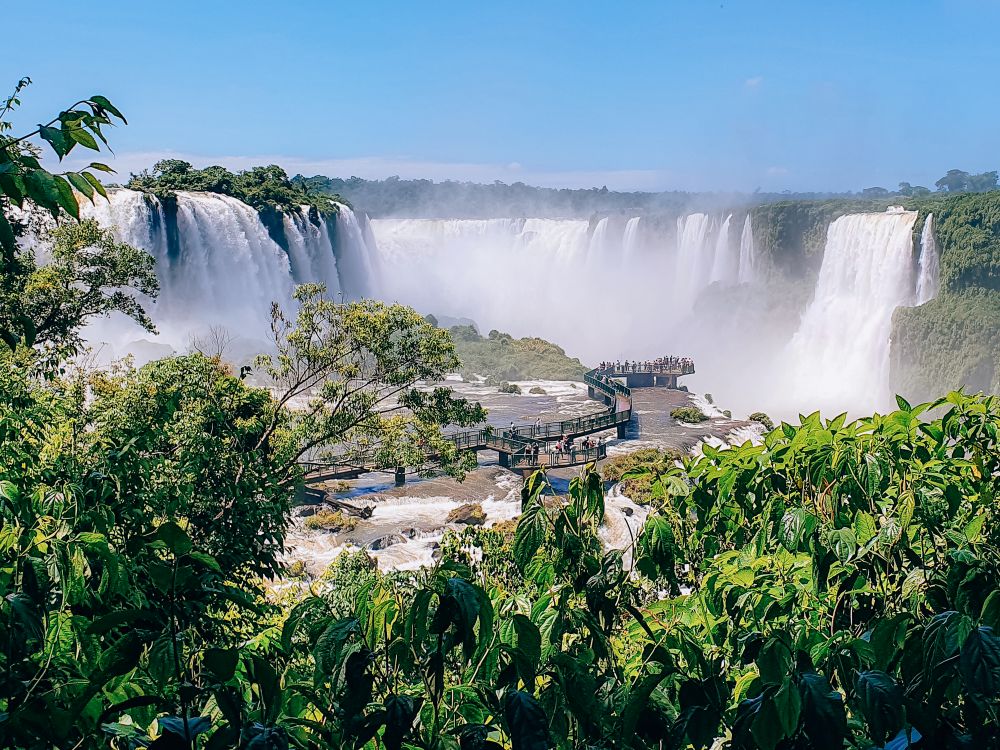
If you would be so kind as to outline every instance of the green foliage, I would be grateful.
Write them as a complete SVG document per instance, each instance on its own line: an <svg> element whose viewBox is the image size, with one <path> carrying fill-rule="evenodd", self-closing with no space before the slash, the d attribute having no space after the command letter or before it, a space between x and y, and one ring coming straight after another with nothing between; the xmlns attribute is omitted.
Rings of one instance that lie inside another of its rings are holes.
<svg viewBox="0 0 1000 750"><path fill-rule="evenodd" d="M300 182L291 182L283 169L277 165L261 166L234 173L222 166L212 166L202 169L194 169L190 163L175 159L166 159L156 163L151 170L132 175L127 184L129 188L150 193L162 199L171 200L178 191L198 191L218 193L236 198L260 211L268 210L293 211L304 205L322 214L335 214L342 200L336 195L331 196L314 193Z"/></svg>
<svg viewBox="0 0 1000 750"><path fill-rule="evenodd" d="M304 521L304 526L309 529L316 530L323 530L337 532L351 531L358 525L358 518L347 515L341 511L335 511L328 509L321 509L314 514L307 517Z"/></svg>
<svg viewBox="0 0 1000 750"><path fill-rule="evenodd" d="M674 409L670 412L670 416L676 420L693 424L703 422L708 420L708 416L704 414L701 410L693 406L679 407Z"/></svg>
<svg viewBox="0 0 1000 750"><path fill-rule="evenodd" d="M947 174L934 183L938 190L951 193L962 192L970 192L977 193L997 190L998 178L998 171L991 171L978 174L973 174L957 169L950 169Z"/></svg>
<svg viewBox="0 0 1000 750"><path fill-rule="evenodd" d="M156 330L136 297L136 292L154 299L158 291L158 281L153 268L154 260L147 253L117 241L109 230L102 229L92 219L58 226L51 233L51 250L45 263L40 265L31 250L18 251L15 265L0 287L0 335L20 329L24 332L21 342L44 349L55 359L76 353L82 343L77 331L80 321L117 312L129 316L150 332ZM18 342L8 333L5 337L9 346L16 346Z"/></svg>
<svg viewBox="0 0 1000 750"><path fill-rule="evenodd" d="M304 456L327 460L354 460L389 468L400 466L423 467L433 455L435 465L458 475L474 463L474 457L460 454L453 442L442 438L440 426L450 424L466 426L483 422L486 414L480 405L455 398L450 388L421 389L418 383L438 381L458 367L454 346L447 331L435 328L410 308L371 300L343 303L326 298L323 286L303 285L294 292L298 308L294 322L277 305L272 308L272 327L277 353L259 357L256 366L273 384L279 408L301 398L309 403L305 410L277 409L259 439L258 446L270 444L284 457L284 469L291 474Z"/></svg>
<svg viewBox="0 0 1000 750"><path fill-rule="evenodd" d="M760 412L751 413L748 418L751 421L758 422L769 432L773 430L775 426L772 420L766 413Z"/></svg>
<svg viewBox="0 0 1000 750"><path fill-rule="evenodd" d="M955 294L947 293L916 308L898 308L893 317L892 352L890 376L894 389L912 399L924 399L945 387L955 388L964 387L971 392L1000 392L1000 292L983 290Z"/></svg>
<svg viewBox="0 0 1000 750"><path fill-rule="evenodd" d="M13 92L0 107L0 263L0 335L11 349L23 340L29 347L35 343L38 323L26 311L18 310L18 297L35 270L32 256L19 250L16 238L24 229L9 209L38 206L57 218L64 214L79 220L79 193L93 202L96 194L106 199L106 190L94 173L114 171L97 161L76 172L51 173L38 162L43 150L29 140L37 137L46 143L60 161L78 146L100 152L100 143L107 144L103 129L117 121L125 123L125 118L105 97L97 95L77 102L44 125L22 136L12 136L9 116L21 103L20 94L31 81L25 77L19 81ZM63 297L74 297L73 291L67 291ZM83 282L92 288L99 286L88 281ZM49 328L52 333L58 326L54 324Z"/></svg>
<svg viewBox="0 0 1000 750"><path fill-rule="evenodd" d="M538 379L581 381L587 370L578 359L568 357L561 347L538 338L528 338L516 339L507 334L492 330L487 337L481 337L472 326L458 326L450 329L463 374L468 380L477 375L484 377L489 381L499 383L504 381Z"/></svg>

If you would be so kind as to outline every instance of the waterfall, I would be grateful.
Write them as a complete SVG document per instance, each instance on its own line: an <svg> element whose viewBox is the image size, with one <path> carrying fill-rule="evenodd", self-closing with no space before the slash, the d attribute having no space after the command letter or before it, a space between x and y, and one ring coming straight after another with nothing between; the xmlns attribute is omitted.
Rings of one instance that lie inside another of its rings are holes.
<svg viewBox="0 0 1000 750"><path fill-rule="evenodd" d="M623 256L626 261L633 259L636 255L638 242L638 232L640 217L632 217L626 223L623 240Z"/></svg>
<svg viewBox="0 0 1000 750"><path fill-rule="evenodd" d="M336 217L334 234L335 238L333 249L338 267L342 290L348 299L356 299L380 296L380 281L381 273L375 240L367 215L355 213L350 207L342 205Z"/></svg>
<svg viewBox="0 0 1000 750"><path fill-rule="evenodd" d="M288 254L292 276L296 284L311 283L321 283L325 285L329 294L335 296L341 293L339 273L327 222L323 220L316 222L310 221L308 206L302 206L298 212L283 215L283 227L288 246Z"/></svg>
<svg viewBox="0 0 1000 750"><path fill-rule="evenodd" d="M372 259L367 219L360 220L349 207L342 207L335 220L311 219L307 207L281 216L285 248L272 238L256 210L234 198L220 194L180 191L169 205L138 191L118 189L109 191L109 201L82 202L82 215L113 229L118 239L148 251L154 258L161 291L156 302L145 301L159 334L155 341L182 352L187 347L190 337L218 325L257 348L269 337L271 303L275 301L291 312L293 286L303 283L323 283L330 295L361 296L376 286L378 273ZM87 332L90 339L108 344L118 357L133 341L149 336L123 319L98 324Z"/></svg>
<svg viewBox="0 0 1000 750"><path fill-rule="evenodd" d="M589 243L588 254L588 262L592 267L600 265L605 259L606 254L610 251L608 233L609 217L603 217L598 222L595 227Z"/></svg>
<svg viewBox="0 0 1000 750"><path fill-rule="evenodd" d="M473 318L484 332L496 328L520 336L540 336L563 345L575 356L598 358L606 355L607 340L620 341L625 333L638 349L628 356L639 356L639 340L662 342L666 325L688 314L697 295L710 283L718 242L711 215L699 213L679 218L676 232L643 218L603 217L594 222L572 219L372 219L371 226L376 239L374 251L379 262L383 298L411 305L423 313Z"/></svg>
<svg viewBox="0 0 1000 750"><path fill-rule="evenodd" d="M711 223L708 214L694 213L677 219L677 235L676 262L673 287L673 295L683 309L690 309L699 291L708 285L714 261L714 246L707 242Z"/></svg>
<svg viewBox="0 0 1000 750"><path fill-rule="evenodd" d="M730 226L732 215L728 214L719 230L716 240L714 258L711 275L711 281L729 284L735 282L738 275L738 257L734 257L730 239Z"/></svg>
<svg viewBox="0 0 1000 750"><path fill-rule="evenodd" d="M891 319L895 307L911 304L913 300L912 256L912 229L918 213L898 210L879 214L856 214L839 217L828 228L825 251L813 299L804 314L798 330L787 348L787 363L784 370L790 377L789 389L799 403L809 403L815 408L871 410L885 407L889 402L888 373Z"/></svg>
<svg viewBox="0 0 1000 750"><path fill-rule="evenodd" d="M933 214L928 214L922 229L920 241L920 253L918 263L918 271L916 289L916 304L920 305L936 297L939 289L939 254L933 230Z"/></svg>
<svg viewBox="0 0 1000 750"><path fill-rule="evenodd" d="M741 236L740 243L738 267L738 283L742 284L747 283L752 283L756 277L756 261L754 240L751 219L751 215L748 213L745 220Z"/></svg>

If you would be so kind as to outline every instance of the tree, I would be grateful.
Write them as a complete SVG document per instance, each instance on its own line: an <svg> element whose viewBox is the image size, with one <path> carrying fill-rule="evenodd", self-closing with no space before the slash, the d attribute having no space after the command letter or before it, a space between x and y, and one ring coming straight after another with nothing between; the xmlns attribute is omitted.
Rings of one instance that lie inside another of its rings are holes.
<svg viewBox="0 0 1000 750"><path fill-rule="evenodd" d="M998 185L998 171L991 171L975 175L970 175L968 182L968 190L971 192L987 192L996 189Z"/></svg>
<svg viewBox="0 0 1000 750"><path fill-rule="evenodd" d="M862 190L862 194L867 197L884 197L889 195L889 191L882 187L870 187Z"/></svg>
<svg viewBox="0 0 1000 750"><path fill-rule="evenodd" d="M94 220L58 225L51 233L51 249L43 264L38 263L32 250L18 250L0 286L0 335L12 349L20 342L13 332L20 329L24 343L48 350L51 356L63 357L77 352L81 343L79 328L89 318L119 312L133 319L149 332L156 332L153 324L136 295L156 298L159 286L154 270L154 259L148 253L116 240L110 230L100 228Z"/></svg>
<svg viewBox="0 0 1000 750"><path fill-rule="evenodd" d="M939 191L954 192L963 192L968 189L969 177L969 173L956 169L950 169L946 175L935 182L935 185Z"/></svg>
<svg viewBox="0 0 1000 750"><path fill-rule="evenodd" d="M430 460L460 473L464 465L453 442L441 439L439 426L449 424L467 426L484 421L485 412L480 405L455 398L450 388L418 389L422 381L437 381L460 366L448 331L436 328L410 308L369 300L346 303L329 300L322 285L303 285L295 291L298 312L293 322L276 304L272 309L272 336L276 354L258 357L258 367L272 382L277 395L272 419L260 436L257 447L271 442L284 453L284 469L291 479L301 459L373 461L381 467L422 466ZM287 405L308 398L307 408L284 416Z"/></svg>
<svg viewBox="0 0 1000 750"><path fill-rule="evenodd" d="M97 194L107 198L105 189L93 172L114 172L107 166L96 161L81 171L54 174L43 168L39 161L40 149L29 140L37 136L46 143L61 161L78 145L100 152L99 142L108 145L102 128L114 124L115 119L125 124L125 118L105 97L97 95L78 101L47 123L21 136L11 135L10 114L21 104L20 94L32 81L23 77L0 107L0 265L0 297L7 300L14 298L27 273L23 265L26 256L18 252L16 236L21 228L10 218L10 207L24 209L26 205L36 204L57 219L62 211L78 221L79 211L77 192L92 201ZM32 321L23 315L13 315L0 322L2 338L9 344L13 341L33 340Z"/></svg>

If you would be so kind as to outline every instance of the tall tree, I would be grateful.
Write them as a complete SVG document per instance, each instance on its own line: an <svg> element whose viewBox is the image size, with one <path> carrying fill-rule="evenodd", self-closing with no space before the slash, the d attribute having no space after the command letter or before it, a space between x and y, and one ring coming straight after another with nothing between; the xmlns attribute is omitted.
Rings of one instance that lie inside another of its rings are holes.
<svg viewBox="0 0 1000 750"><path fill-rule="evenodd" d="M22 135L13 135L9 117L21 103L21 93L32 81L23 77L0 106L0 297L9 300L16 298L19 286L25 284L25 276L33 271L24 254L19 252L16 237L20 228L17 221L12 219L11 207L22 209L33 203L58 218L62 212L79 220L78 193L93 201L96 194L107 198L105 189L94 172L114 172L106 165L95 161L83 170L53 173L43 168L39 160L41 149L32 139L36 138L47 144L60 161L78 145L96 151L108 144L102 128L127 120L107 98L97 95L78 101L49 121ZM7 343L22 341L33 344L35 335L33 321L25 314L12 313L0 322L0 334Z"/></svg>

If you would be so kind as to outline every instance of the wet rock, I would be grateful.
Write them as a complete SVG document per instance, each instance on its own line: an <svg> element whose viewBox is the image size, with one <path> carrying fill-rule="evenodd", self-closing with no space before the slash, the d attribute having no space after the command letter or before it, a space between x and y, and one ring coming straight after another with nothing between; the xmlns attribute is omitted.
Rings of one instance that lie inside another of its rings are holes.
<svg viewBox="0 0 1000 750"><path fill-rule="evenodd" d="M396 544L405 543L406 541L405 537L399 534L390 534L380 537L370 542L367 547L369 550L376 551L385 549Z"/></svg>
<svg viewBox="0 0 1000 750"><path fill-rule="evenodd" d="M456 508L449 512L446 518L446 523L453 523L471 525L483 525L487 519L480 503L466 503Z"/></svg>
<svg viewBox="0 0 1000 750"><path fill-rule="evenodd" d="M407 539L413 539L417 536L418 532L416 528L412 527L407 527L400 530L400 534Z"/></svg>
<svg viewBox="0 0 1000 750"><path fill-rule="evenodd" d="M292 513L293 516L299 518L307 518L315 515L324 506L318 505L304 505L293 508Z"/></svg>

